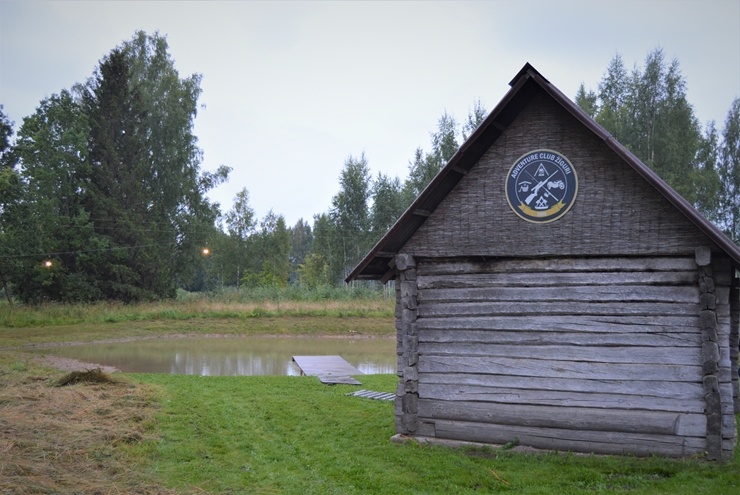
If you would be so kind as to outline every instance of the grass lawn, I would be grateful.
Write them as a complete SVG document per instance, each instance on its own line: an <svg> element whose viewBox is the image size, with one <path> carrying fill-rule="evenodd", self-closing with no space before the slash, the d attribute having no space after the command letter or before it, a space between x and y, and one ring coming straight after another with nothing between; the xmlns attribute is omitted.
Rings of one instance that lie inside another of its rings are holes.
<svg viewBox="0 0 740 495"><path fill-rule="evenodd" d="M343 385L325 386L313 377L206 377L153 374L116 374L114 382L79 383L62 387L56 386L66 373L38 365L22 347L48 342L202 333L253 334L263 333L342 334L350 324L358 334L386 335L393 331L392 313L335 310L331 314L282 309L238 318L215 310L204 317L181 309L169 313L157 310L124 317L115 313L85 312L68 317L74 321L40 320L36 325L0 325L0 494L175 494L434 494L501 493L524 494L740 494L740 455L727 465L695 460L576 455L564 453L522 453L507 449L452 449L389 441L395 432L393 403L348 396L359 387ZM396 388L395 375L364 375L362 389L392 392ZM27 314L24 322L40 317Z"/></svg>
<svg viewBox="0 0 740 495"><path fill-rule="evenodd" d="M132 375L133 380L157 387L163 405L153 426L155 437L126 448L149 477L156 477L175 489L197 489L208 493L373 494L417 493L421 494L476 493L555 494L629 493L634 494L728 494L740 491L740 458L725 466L701 461L607 456L583 456L556 453L530 454L498 449L454 449L389 442L394 432L393 403L347 396L358 387L342 385L327 386L310 377L191 377L167 375ZM380 391L395 391L396 376L390 375L362 376L363 388Z"/></svg>

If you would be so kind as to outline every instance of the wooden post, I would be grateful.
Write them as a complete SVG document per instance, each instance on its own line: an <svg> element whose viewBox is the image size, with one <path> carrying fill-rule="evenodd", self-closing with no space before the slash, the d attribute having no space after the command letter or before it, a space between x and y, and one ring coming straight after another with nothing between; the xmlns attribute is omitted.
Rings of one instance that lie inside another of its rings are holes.
<svg viewBox="0 0 740 495"><path fill-rule="evenodd" d="M418 426L418 346L417 323L418 310L417 295L418 291L416 267L416 263L412 255L400 254L395 257L395 265L398 272L397 280L399 284L400 320L398 327L399 333L400 357L398 370L401 381L398 394L401 404L401 415L398 433L414 435Z"/></svg>
<svg viewBox="0 0 740 495"><path fill-rule="evenodd" d="M719 350L717 330L716 300L714 274L711 262L711 250L707 247L696 248L695 260L698 268L698 281L700 297L700 323L702 338L702 365L705 408L705 414L707 418L706 435L706 443L707 459L712 460L722 460L722 418L721 399L719 381Z"/></svg>

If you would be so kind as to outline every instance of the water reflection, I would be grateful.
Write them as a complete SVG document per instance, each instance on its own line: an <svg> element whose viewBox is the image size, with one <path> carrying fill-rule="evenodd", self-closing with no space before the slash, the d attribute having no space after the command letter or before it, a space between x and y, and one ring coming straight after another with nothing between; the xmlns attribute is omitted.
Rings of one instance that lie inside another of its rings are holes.
<svg viewBox="0 0 740 495"><path fill-rule="evenodd" d="M125 372L168 373L174 374L231 376L236 375L299 375L300 371L292 360L293 355L339 355L365 374L396 373L396 340L391 338L360 339L303 337L229 337L225 338L190 338L145 340L130 342L89 344L45 349L43 353L117 368Z"/></svg>

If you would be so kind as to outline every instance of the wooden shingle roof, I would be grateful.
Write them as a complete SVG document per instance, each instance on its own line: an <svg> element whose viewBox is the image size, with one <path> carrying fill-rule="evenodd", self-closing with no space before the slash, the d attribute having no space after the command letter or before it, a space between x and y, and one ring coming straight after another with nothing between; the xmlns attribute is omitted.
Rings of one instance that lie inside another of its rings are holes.
<svg viewBox="0 0 740 495"><path fill-rule="evenodd" d="M660 194L733 260L733 265L740 270L740 248L671 187L621 144L608 132L554 86L527 62L510 83L511 88L498 104L397 221L348 276L346 280L365 279L386 281L393 273L391 262L394 257L449 193L503 133L535 94L543 91L602 141Z"/></svg>

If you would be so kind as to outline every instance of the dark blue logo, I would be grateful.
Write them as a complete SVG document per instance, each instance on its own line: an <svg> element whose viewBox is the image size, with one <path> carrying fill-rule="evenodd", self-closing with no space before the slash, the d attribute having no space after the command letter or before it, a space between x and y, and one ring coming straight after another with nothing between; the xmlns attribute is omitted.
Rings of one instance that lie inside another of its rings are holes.
<svg viewBox="0 0 740 495"><path fill-rule="evenodd" d="M543 149L532 151L520 157L512 166L507 176L506 183L506 195L508 203L514 212L524 220L536 223L545 223L554 221L564 216L573 204L577 195L578 183L575 170L567 158L555 151Z"/></svg>

